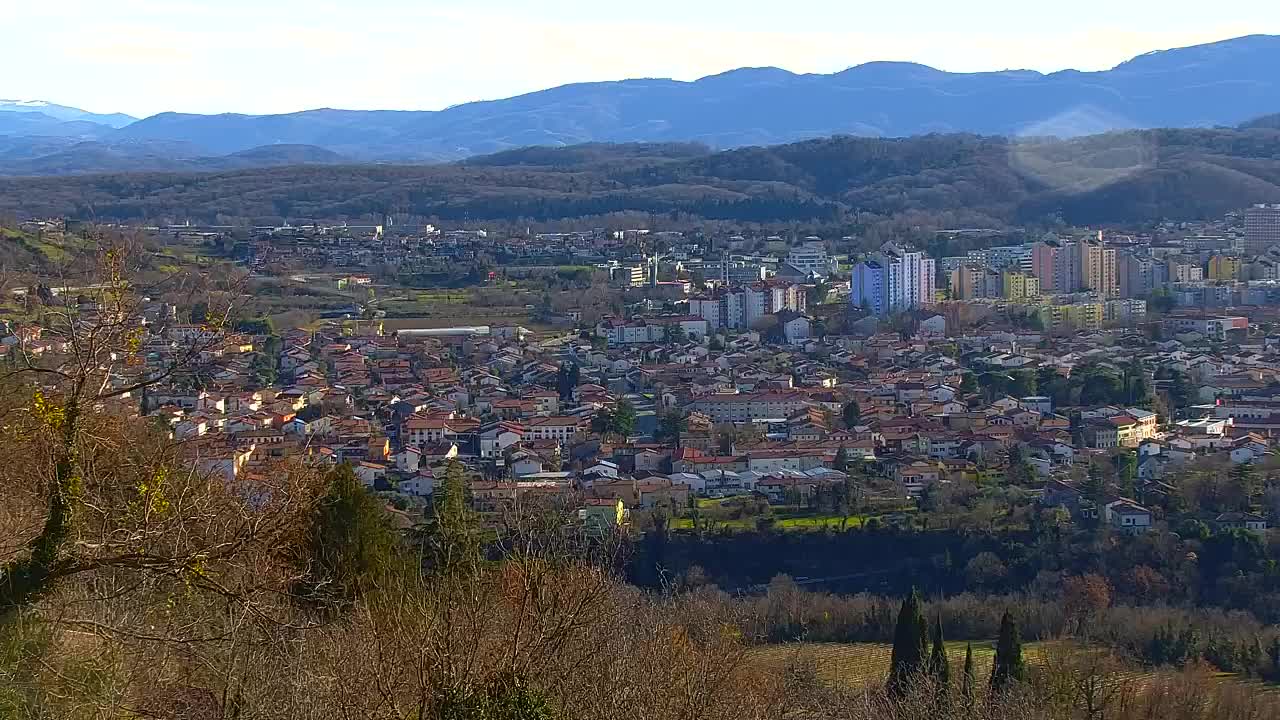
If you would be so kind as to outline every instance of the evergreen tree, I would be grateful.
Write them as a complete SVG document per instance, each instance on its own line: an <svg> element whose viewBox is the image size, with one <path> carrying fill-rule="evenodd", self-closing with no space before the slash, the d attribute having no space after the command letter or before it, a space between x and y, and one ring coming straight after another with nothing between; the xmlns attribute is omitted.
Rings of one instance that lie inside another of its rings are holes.
<svg viewBox="0 0 1280 720"><path fill-rule="evenodd" d="M897 698L905 695L913 678L925 669L928 650L928 629L922 613L921 602L918 592L913 588L911 592L903 601L897 621L892 651L890 673L887 687L889 692Z"/></svg>
<svg viewBox="0 0 1280 720"><path fill-rule="evenodd" d="M634 433L637 420L637 415L633 405L628 400L621 400L617 405L613 414L613 430L623 441Z"/></svg>
<svg viewBox="0 0 1280 720"><path fill-rule="evenodd" d="M326 488L308 530L306 552L306 571L298 589L302 595L318 600L349 602L370 589L393 568L398 559L399 541L381 502L368 493L355 475L350 465L344 463L330 471L325 480Z"/></svg>
<svg viewBox="0 0 1280 720"><path fill-rule="evenodd" d="M991 692L999 693L1008 687L1011 683L1024 681L1026 675L1019 629L1011 614L1007 610L1002 617L991 678Z"/></svg>
<svg viewBox="0 0 1280 720"><path fill-rule="evenodd" d="M671 442L674 446L679 447L682 437L688 426L688 420L679 409L672 409L661 416L654 434L655 440Z"/></svg>
<svg viewBox="0 0 1280 720"><path fill-rule="evenodd" d="M929 671L941 694L945 695L950 679L950 671L949 660L946 654L941 618L939 616L934 623L932 642L932 650L929 665Z"/></svg>
<svg viewBox="0 0 1280 720"><path fill-rule="evenodd" d="M1100 469L1095 465L1091 464L1088 469L1085 481L1081 484L1080 489L1084 497L1099 504L1104 498L1106 491L1106 485Z"/></svg>
<svg viewBox="0 0 1280 720"><path fill-rule="evenodd" d="M859 424L861 412L860 407L856 401L851 401L844 405L842 411L842 418L847 428L852 428Z"/></svg>
<svg viewBox="0 0 1280 720"><path fill-rule="evenodd" d="M465 470L457 460L451 460L447 466L444 476L434 489L432 496L434 515L434 523L430 539L432 559L437 570L447 572L462 571L479 559L479 544L474 532L474 524L467 497L468 488Z"/></svg>
<svg viewBox="0 0 1280 720"><path fill-rule="evenodd" d="M972 643L967 643L966 650L961 689L961 693L966 706L971 709L974 705L976 701L976 675L973 658L972 647Z"/></svg>
<svg viewBox="0 0 1280 720"><path fill-rule="evenodd" d="M844 472L848 469L849 463L849 456L845 447L842 444L838 449L833 462L833 468L838 471Z"/></svg>

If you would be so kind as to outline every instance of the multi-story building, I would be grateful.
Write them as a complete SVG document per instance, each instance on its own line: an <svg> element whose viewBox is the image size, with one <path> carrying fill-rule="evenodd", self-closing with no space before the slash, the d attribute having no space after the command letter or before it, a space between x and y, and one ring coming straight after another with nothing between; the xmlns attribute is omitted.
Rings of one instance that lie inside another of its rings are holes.
<svg viewBox="0 0 1280 720"><path fill-rule="evenodd" d="M1033 274L1040 280L1040 287L1043 292L1062 293L1072 293L1082 289L1081 272L1083 265L1081 261L1081 243L1061 241L1051 237L1035 244L1032 253Z"/></svg>
<svg viewBox="0 0 1280 720"><path fill-rule="evenodd" d="M1035 276L1018 271L1005 271L1001 276L1002 297L1011 300L1023 300L1039 296L1040 292L1039 281Z"/></svg>
<svg viewBox="0 0 1280 720"><path fill-rule="evenodd" d="M1149 256L1125 253L1120 255L1118 262L1118 280L1120 296L1124 298L1141 298L1150 295L1157 285L1155 281L1157 262Z"/></svg>
<svg viewBox="0 0 1280 720"><path fill-rule="evenodd" d="M736 329L749 329L762 317L785 311L804 312L807 308L807 296L803 285L775 280L750 285L721 292L715 295L696 298L689 300L690 314L704 320L711 329L727 328Z"/></svg>
<svg viewBox="0 0 1280 720"><path fill-rule="evenodd" d="M665 316L650 318L641 318L630 321L610 320L602 321L597 327L597 336L605 338L612 345L643 344L666 342L668 335L668 328L679 325L687 338L696 339L704 337L708 334L708 323L703 317L690 316Z"/></svg>
<svg viewBox="0 0 1280 720"><path fill-rule="evenodd" d="M825 277L835 272L837 268L836 260L828 255L824 243L816 238L806 238L805 242L800 246L791 249L785 261L789 265L807 273L814 273L820 276Z"/></svg>
<svg viewBox="0 0 1280 720"><path fill-rule="evenodd" d="M1081 264L1080 279L1082 287L1098 293L1104 297L1118 297L1120 293L1117 275L1116 258L1116 250L1098 244L1081 242L1077 246Z"/></svg>
<svg viewBox="0 0 1280 720"><path fill-rule="evenodd" d="M1131 325L1143 322L1146 318L1147 310L1147 301L1142 299L1112 299L1104 303L1104 319L1107 324Z"/></svg>
<svg viewBox="0 0 1280 720"><path fill-rule="evenodd" d="M875 316L932 305L935 301L936 283L936 262L922 252L905 250L887 244L874 258L855 265L851 290L851 303L869 309Z"/></svg>
<svg viewBox="0 0 1280 720"><path fill-rule="evenodd" d="M1023 272L1029 274L1033 274L1033 244L1023 244L1022 245L1000 246L977 250L969 250L966 256L977 264L996 270L1010 270Z"/></svg>
<svg viewBox="0 0 1280 720"><path fill-rule="evenodd" d="M1229 332L1234 331L1248 331L1248 319L1244 317L1232 316L1171 316L1164 318L1163 327L1165 333L1170 336L1178 334L1194 332L1213 340L1222 341L1226 340Z"/></svg>
<svg viewBox="0 0 1280 720"><path fill-rule="evenodd" d="M948 282L952 300L971 300L987 296L985 284L987 273L984 267L969 265L961 265L949 273Z"/></svg>
<svg viewBox="0 0 1280 720"><path fill-rule="evenodd" d="M1042 305L1039 312L1042 321L1046 328L1080 330L1096 330L1101 328L1104 322L1105 312L1103 304L1094 302Z"/></svg>
<svg viewBox="0 0 1280 720"><path fill-rule="evenodd" d="M1209 280L1232 281L1241 279L1242 261L1239 257L1224 255L1214 255L1208 261L1208 276Z"/></svg>
<svg viewBox="0 0 1280 720"><path fill-rule="evenodd" d="M767 392L747 394L719 394L707 396L694 401L689 407L692 411L704 414L714 422L748 422L765 419L786 419L810 405L808 397L803 393Z"/></svg>
<svg viewBox="0 0 1280 720"><path fill-rule="evenodd" d="M1201 282L1204 278L1204 272L1198 263L1189 262L1177 257L1170 257L1165 263L1167 270L1167 281L1178 283Z"/></svg>
<svg viewBox="0 0 1280 720"><path fill-rule="evenodd" d="M876 316L881 316L887 313L887 298L885 292L885 286L887 281L885 268L878 260L872 259L856 264L852 270L850 300L851 304L864 309Z"/></svg>
<svg viewBox="0 0 1280 720"><path fill-rule="evenodd" d="M768 270L762 262L723 260L718 261L707 262L702 265L702 275L704 280L710 282L717 282L728 285L743 285L762 281L768 278Z"/></svg>
<svg viewBox="0 0 1280 720"><path fill-rule="evenodd" d="M1264 254L1271 246L1280 245L1280 204L1258 204L1246 210L1245 215L1245 238L1244 242L1246 251L1255 254Z"/></svg>

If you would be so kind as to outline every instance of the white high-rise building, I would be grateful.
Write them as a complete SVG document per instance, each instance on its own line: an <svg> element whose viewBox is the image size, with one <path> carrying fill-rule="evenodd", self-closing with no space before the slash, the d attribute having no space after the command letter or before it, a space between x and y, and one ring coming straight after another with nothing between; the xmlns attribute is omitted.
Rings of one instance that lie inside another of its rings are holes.
<svg viewBox="0 0 1280 720"><path fill-rule="evenodd" d="M881 315L928 306L935 302L936 282L936 262L920 251L906 251L888 244L881 252L874 255L870 260L860 263L854 268L850 302L868 309L875 315Z"/></svg>
<svg viewBox="0 0 1280 720"><path fill-rule="evenodd" d="M935 261L921 252L899 252L888 262L884 264L887 270L887 281L886 285L887 305L891 312L918 308L935 302Z"/></svg>

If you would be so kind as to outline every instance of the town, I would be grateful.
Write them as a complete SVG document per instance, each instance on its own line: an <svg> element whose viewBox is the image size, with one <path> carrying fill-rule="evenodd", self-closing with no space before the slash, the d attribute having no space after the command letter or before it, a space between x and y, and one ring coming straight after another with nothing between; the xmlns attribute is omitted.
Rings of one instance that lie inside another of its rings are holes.
<svg viewBox="0 0 1280 720"><path fill-rule="evenodd" d="M1072 523L1100 524L1127 535L1196 521L1210 527L1264 531L1280 509L1280 501L1255 481L1241 492L1199 491L1192 503L1179 483L1197 469L1243 477L1271 464L1280 417L1280 332L1277 327L1280 206L1257 206L1218 224L1161 228L1149 235L1080 230L938 258L892 241L859 256L830 254L824 240L732 237L696 244L677 232L584 232L501 239L481 230L440 231L433 227L149 228L151 241L225 250L257 278L283 283L283 303L264 312L300 305L291 287L325 301L286 329L257 316L219 327L189 308L158 301L140 305L141 340L120 375L161 368L198 344L197 369L117 399L186 443L194 466L230 479L251 479L282 460L351 465L362 483L392 504L408 526L424 523L436 483L451 463L466 467L471 505L485 515L548 499L576 503L578 518L593 531L672 529L826 530L875 523L918 523L950 497L952 521L984 502L984 489L1017 487L1042 507L1066 509ZM444 317L418 325L395 317L396 298L414 295L388 281L432 273L455 276L457 293L527 294L521 284L542 279L543 297L473 322L472 308L444 302ZM3 342L11 357L56 358L68 351L65 334L50 335L36 322L12 319ZM24 225L27 238L77 233L75 224L49 220ZM15 289L27 307L72 288ZM545 275L570 287L551 293Z"/></svg>

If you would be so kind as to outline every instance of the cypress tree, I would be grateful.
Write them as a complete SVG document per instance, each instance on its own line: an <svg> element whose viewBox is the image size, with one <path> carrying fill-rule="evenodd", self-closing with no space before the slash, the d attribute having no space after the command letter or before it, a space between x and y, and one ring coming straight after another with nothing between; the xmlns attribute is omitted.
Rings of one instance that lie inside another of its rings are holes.
<svg viewBox="0 0 1280 720"><path fill-rule="evenodd" d="M887 688L890 693L898 698L904 696L913 677L924 670L928 651L927 635L928 631L922 612L919 593L913 588L910 594L904 599L898 616L892 652L890 672Z"/></svg>
<svg viewBox="0 0 1280 720"><path fill-rule="evenodd" d="M932 642L932 651L929 666L929 671L941 693L945 693L950 681L950 671L949 662L945 648L941 619L937 618L934 626Z"/></svg>
<svg viewBox="0 0 1280 720"><path fill-rule="evenodd" d="M467 482L465 470L457 460L451 460L441 481L433 491L432 498L435 520L431 538L431 545L434 564L438 570L446 572L462 571L479 559L479 544L475 536L471 513L467 499Z"/></svg>
<svg viewBox="0 0 1280 720"><path fill-rule="evenodd" d="M1023 658L1019 628L1007 610L1002 617L991 678L991 688L993 692L1002 692L1010 683L1025 681L1025 664Z"/></svg>
<svg viewBox="0 0 1280 720"><path fill-rule="evenodd" d="M973 661L972 644L968 643L966 647L966 653L962 680L961 691L966 707L972 708L976 700L976 674Z"/></svg>

